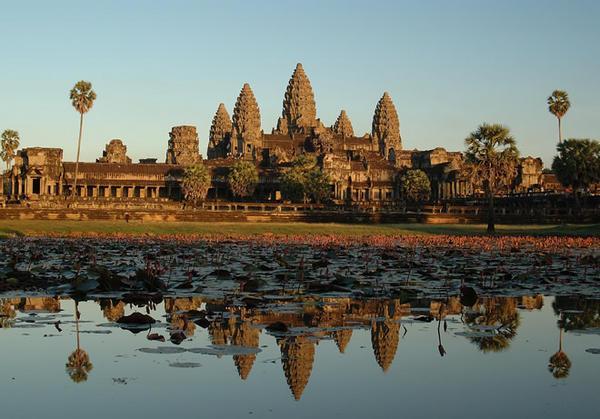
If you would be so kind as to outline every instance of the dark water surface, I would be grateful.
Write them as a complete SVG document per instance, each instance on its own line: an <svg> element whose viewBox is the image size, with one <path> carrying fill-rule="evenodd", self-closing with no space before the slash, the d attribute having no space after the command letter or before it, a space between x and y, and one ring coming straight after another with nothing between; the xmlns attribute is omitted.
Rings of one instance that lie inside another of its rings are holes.
<svg viewBox="0 0 600 419"><path fill-rule="evenodd" d="M533 296L480 298L473 308L462 307L457 298L409 300L283 297L258 305L247 300L243 305L201 297L167 298L148 303L106 299L82 301L56 297L6 297L1 299L0 336L0 409L3 418L95 418L118 417L153 418L232 418L243 417L278 418L341 417L345 418L434 417L529 417L600 417L600 301L578 297L547 297ZM147 314L157 321L148 331L146 327L120 324L115 321L134 312ZM165 342L147 339L155 333L165 338ZM76 303L81 317L76 321Z"/></svg>

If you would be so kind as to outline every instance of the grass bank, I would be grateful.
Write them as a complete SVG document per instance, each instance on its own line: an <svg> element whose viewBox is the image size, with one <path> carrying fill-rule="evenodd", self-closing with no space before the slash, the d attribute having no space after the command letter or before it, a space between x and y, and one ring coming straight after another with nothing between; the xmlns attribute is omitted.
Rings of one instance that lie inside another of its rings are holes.
<svg viewBox="0 0 600 419"><path fill-rule="evenodd" d="M331 235L354 236L381 235L433 235L438 234L461 235L470 235L485 234L486 225L430 224L372 224L298 223L215 223L193 222L147 222L101 221L11 220L2 220L0 224L0 237L58 235L130 235L134 236L145 235L216 235L220 234L231 235L273 234L280 235ZM600 223L590 225L498 225L498 234L513 235L552 236L557 235L582 236L600 236Z"/></svg>

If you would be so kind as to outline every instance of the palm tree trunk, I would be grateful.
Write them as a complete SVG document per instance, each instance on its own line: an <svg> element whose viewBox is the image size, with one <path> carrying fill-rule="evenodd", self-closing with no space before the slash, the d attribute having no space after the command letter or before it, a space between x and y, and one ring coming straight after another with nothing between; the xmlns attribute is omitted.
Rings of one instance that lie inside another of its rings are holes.
<svg viewBox="0 0 600 419"><path fill-rule="evenodd" d="M75 310L76 330L76 336L77 350L81 349L80 348L80 344L79 327L79 319L78 304L79 303L75 302Z"/></svg>
<svg viewBox="0 0 600 419"><path fill-rule="evenodd" d="M495 224L494 203L494 195L491 190L488 190L488 221L487 232L491 234L495 234Z"/></svg>
<svg viewBox="0 0 600 419"><path fill-rule="evenodd" d="M77 186L78 170L80 155L80 148L82 136L83 126L83 113L80 113L80 124L78 142L76 159L75 174L73 185L73 189L71 193L71 194L74 198L77 194Z"/></svg>
<svg viewBox="0 0 600 419"><path fill-rule="evenodd" d="M559 352L562 352L562 350L563 344L562 346L563 338L563 329L564 328L560 327L559 342Z"/></svg>
<svg viewBox="0 0 600 419"><path fill-rule="evenodd" d="M577 212L577 216L579 216L581 214L582 208L579 195L579 188L575 186L573 186L573 194L575 203L575 207Z"/></svg>
<svg viewBox="0 0 600 419"><path fill-rule="evenodd" d="M559 139L559 143L562 143L562 131L561 122L561 118L556 118L558 119L558 123Z"/></svg>

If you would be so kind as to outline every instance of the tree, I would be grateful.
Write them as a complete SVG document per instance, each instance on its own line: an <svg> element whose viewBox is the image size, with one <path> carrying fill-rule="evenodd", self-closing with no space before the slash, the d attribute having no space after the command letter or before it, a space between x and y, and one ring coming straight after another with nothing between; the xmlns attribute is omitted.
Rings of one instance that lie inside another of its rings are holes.
<svg viewBox="0 0 600 419"><path fill-rule="evenodd" d="M72 102L72 105L80 115L80 123L77 150L75 170L73 186L71 193L74 197L77 193L77 183L81 143L83 128L83 116L91 109L96 98L96 94L92 89L92 83L83 80L76 83L70 92L70 98Z"/></svg>
<svg viewBox="0 0 600 419"><path fill-rule="evenodd" d="M557 145L558 155L553 158L552 169L563 186L572 188L578 209L579 203L578 191L581 189L587 189L592 183L600 181L600 142L587 139L568 139Z"/></svg>
<svg viewBox="0 0 600 419"><path fill-rule="evenodd" d="M241 160L234 163L228 176L228 182L231 190L234 196L242 197L247 197L252 195L259 181L258 172L255 165L251 162Z"/></svg>
<svg viewBox="0 0 600 419"><path fill-rule="evenodd" d="M562 134L561 123L562 117L566 114L570 107L570 103L567 91L556 90L547 98L548 108L549 112L553 114L557 118L558 122L559 138L559 143L562 142Z"/></svg>
<svg viewBox="0 0 600 419"><path fill-rule="evenodd" d="M317 166L314 166L307 174L305 188L307 194L315 203L319 204L329 198L331 194L331 178Z"/></svg>
<svg viewBox="0 0 600 419"><path fill-rule="evenodd" d="M8 129L2 132L1 139L1 143L0 158L5 162L7 166L7 170L9 170L11 161L14 159L15 155L20 143L20 139L18 131Z"/></svg>
<svg viewBox="0 0 600 419"><path fill-rule="evenodd" d="M319 167L315 158L307 155L300 155L293 160L291 167L282 174L280 179L281 183L281 191L284 198L296 202L307 202L310 198L317 203L319 203L326 199L331 193L330 184L331 182L329 176Z"/></svg>
<svg viewBox="0 0 600 419"><path fill-rule="evenodd" d="M430 199L431 191L431 185L428 177L424 171L416 169L418 170L407 170L400 178L400 189L402 194L408 202L419 203Z"/></svg>
<svg viewBox="0 0 600 419"><path fill-rule="evenodd" d="M466 162L472 166L472 175L474 183L483 187L488 201L488 233L495 233L494 196L503 188L508 187L516 176L519 155L514 138L510 134L509 129L499 124L489 124L485 123L480 126L465 139L466 148Z"/></svg>
<svg viewBox="0 0 600 419"><path fill-rule="evenodd" d="M211 179L210 174L205 165L201 163L197 163L186 168L184 173L182 185L184 197L185 201L192 203L192 205L196 205L204 200L205 198L211 183Z"/></svg>

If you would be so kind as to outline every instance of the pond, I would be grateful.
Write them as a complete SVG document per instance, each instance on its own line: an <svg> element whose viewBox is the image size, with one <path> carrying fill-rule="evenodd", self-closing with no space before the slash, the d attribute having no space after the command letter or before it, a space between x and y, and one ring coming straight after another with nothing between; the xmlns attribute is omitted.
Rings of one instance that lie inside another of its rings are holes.
<svg viewBox="0 0 600 419"><path fill-rule="evenodd" d="M288 296L244 304L198 296L179 298L97 298L75 299L57 296L14 296L2 298L0 340L2 349L0 389L3 418L123 417L161 418L167 416L224 418L247 417L297 418L338 416L347 418L430 417L599 417L600 408L597 398L600 381L600 300L582 297L529 295L516 297L481 297L470 307L462 306L458 297L405 299Z"/></svg>
<svg viewBox="0 0 600 419"><path fill-rule="evenodd" d="M600 417L597 395L600 384L600 238L463 237L439 236L344 238L333 236L302 237L266 235L242 239L122 238L16 238L0 241L0 406L4 418L130 417L297 418L482 417Z"/></svg>

